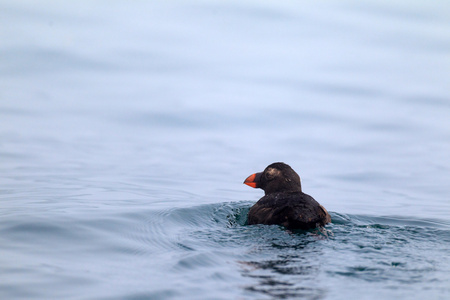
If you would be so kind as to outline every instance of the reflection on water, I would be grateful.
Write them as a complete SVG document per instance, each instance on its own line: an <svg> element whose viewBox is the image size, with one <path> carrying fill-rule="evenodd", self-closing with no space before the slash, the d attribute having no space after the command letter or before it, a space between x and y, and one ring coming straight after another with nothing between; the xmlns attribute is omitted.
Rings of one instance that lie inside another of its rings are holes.
<svg viewBox="0 0 450 300"><path fill-rule="evenodd" d="M245 290L269 296L275 299L290 299L294 298L311 299L321 299L326 295L326 290L316 284L321 267L319 262L321 258L321 252L320 247L314 247L314 243L324 238L314 233L291 233L287 231L280 236L285 237L281 240L278 235L274 235L272 240L262 249L258 249L252 254L259 258L259 260L238 261L241 268L242 276L254 279L254 284L242 286ZM274 257L269 259L266 257Z"/></svg>
<svg viewBox="0 0 450 300"><path fill-rule="evenodd" d="M243 286L246 290L267 295L277 299L297 298L312 299L322 299L326 292L324 289L311 287L311 283L318 273L318 266L310 263L308 259L298 255L280 255L277 259L264 261L259 261L239 262L242 267L241 273L245 277L249 277L255 279L255 284Z"/></svg>

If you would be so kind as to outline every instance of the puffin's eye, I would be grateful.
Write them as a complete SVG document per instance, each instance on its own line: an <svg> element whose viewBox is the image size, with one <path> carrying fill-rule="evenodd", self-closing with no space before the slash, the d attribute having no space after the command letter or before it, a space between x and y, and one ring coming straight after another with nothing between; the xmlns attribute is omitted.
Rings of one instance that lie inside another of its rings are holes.
<svg viewBox="0 0 450 300"><path fill-rule="evenodd" d="M274 174L266 173L265 174L265 178L268 180L272 180L274 176L272 175Z"/></svg>
<svg viewBox="0 0 450 300"><path fill-rule="evenodd" d="M274 168L272 168L268 169L265 173L265 177L269 182L269 180L273 180L274 178L280 174L280 171Z"/></svg>

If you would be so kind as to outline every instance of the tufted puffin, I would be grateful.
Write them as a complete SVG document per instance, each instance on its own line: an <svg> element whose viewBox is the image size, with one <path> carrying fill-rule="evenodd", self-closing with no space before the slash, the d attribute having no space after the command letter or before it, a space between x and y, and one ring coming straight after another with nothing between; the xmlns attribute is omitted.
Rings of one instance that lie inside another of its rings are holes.
<svg viewBox="0 0 450 300"><path fill-rule="evenodd" d="M254 188L261 188L266 193L259 201L250 208L247 221L249 225L257 224L276 225L281 225L289 229L302 229L304 230L319 227L331 222L331 218L326 209L321 205L311 196L302 192L300 178L298 174L287 164L280 162L270 164L263 172L253 174L245 179L244 184Z"/></svg>

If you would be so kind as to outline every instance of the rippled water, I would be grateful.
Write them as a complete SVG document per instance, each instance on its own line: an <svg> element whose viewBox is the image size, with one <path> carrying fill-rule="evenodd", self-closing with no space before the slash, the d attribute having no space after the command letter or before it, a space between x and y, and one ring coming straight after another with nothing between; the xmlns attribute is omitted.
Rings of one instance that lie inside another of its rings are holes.
<svg viewBox="0 0 450 300"><path fill-rule="evenodd" d="M334 2L222 1L79 1L72 3L22 0L0 2L0 230L0 299L447 299L450 295L450 159L450 105L449 98L450 6L445 0L428 3L405 1ZM288 162L301 176L303 188L331 212L332 222L322 230L291 232L277 226L246 226L246 212L263 193L241 184L247 176L276 161Z"/></svg>
<svg viewBox="0 0 450 300"><path fill-rule="evenodd" d="M244 226L250 202L235 202L158 210L145 209L127 213L92 213L76 218L63 216L48 218L28 216L27 220L2 222L2 247L8 255L8 262L3 258L2 270L7 276L2 284L3 293L10 298L54 298L132 299L197 298L209 299L242 298L268 299L273 298L337 299L386 297L417 298L425 295L430 299L443 299L448 293L449 274L450 222L400 217L376 217L332 213L333 223L325 229L308 232L289 232L277 226Z"/></svg>

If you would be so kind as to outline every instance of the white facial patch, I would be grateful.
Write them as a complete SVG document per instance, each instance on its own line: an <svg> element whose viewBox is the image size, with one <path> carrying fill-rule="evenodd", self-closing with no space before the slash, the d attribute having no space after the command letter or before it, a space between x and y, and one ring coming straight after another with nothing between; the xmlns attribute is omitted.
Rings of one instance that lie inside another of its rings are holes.
<svg viewBox="0 0 450 300"><path fill-rule="evenodd" d="M281 175L281 171L277 169L273 168L269 168L266 170L266 174L271 178L273 178Z"/></svg>

